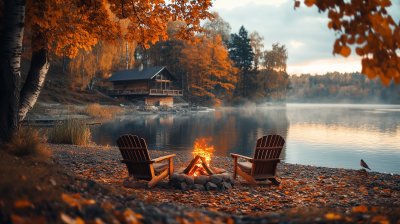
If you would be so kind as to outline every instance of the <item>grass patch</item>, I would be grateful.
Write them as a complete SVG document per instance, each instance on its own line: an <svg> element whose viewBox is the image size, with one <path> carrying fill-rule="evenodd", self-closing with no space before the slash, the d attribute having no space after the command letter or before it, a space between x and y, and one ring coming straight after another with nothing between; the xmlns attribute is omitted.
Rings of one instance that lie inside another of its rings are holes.
<svg viewBox="0 0 400 224"><path fill-rule="evenodd" d="M91 117L97 117L95 118L106 117L111 117L118 114L122 113L122 109L116 106L101 107L99 104L95 103L94 104L90 104L84 107L79 113L87 115Z"/></svg>
<svg viewBox="0 0 400 224"><path fill-rule="evenodd" d="M14 135L10 142L5 144L5 149L11 154L15 156L29 156L34 155L32 156L51 157L51 152L47 148L45 143L46 141L45 135L39 131L41 130L36 129L32 126L20 126L18 130Z"/></svg>
<svg viewBox="0 0 400 224"><path fill-rule="evenodd" d="M80 119L67 118L61 122L57 123L49 133L49 141L53 143L73 144L76 145L83 145L85 146L89 144L91 136L90 130L85 121Z"/></svg>

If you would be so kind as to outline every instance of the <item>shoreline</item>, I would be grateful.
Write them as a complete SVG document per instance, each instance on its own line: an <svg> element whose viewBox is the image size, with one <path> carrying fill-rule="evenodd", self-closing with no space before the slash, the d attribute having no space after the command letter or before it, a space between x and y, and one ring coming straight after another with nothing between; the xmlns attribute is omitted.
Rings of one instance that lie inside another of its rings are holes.
<svg viewBox="0 0 400 224"><path fill-rule="evenodd" d="M398 175L393 175L376 172L366 173L357 170L321 167L284 163L279 163L277 174L281 183L279 187L272 185L253 187L247 183L239 176L235 182L233 192L238 192L221 201L219 206L211 206L206 203L202 204L199 208L211 209L215 207L221 207L222 211L235 214L240 214L242 210L251 214L262 212L281 212L304 207L326 208L327 207L336 208L343 212L350 212L354 206L368 205L373 206L400 206L400 180ZM182 194L189 198L196 194L167 187L167 180L162 180L155 188L149 189L142 188L145 181L134 181L137 185L127 185L126 183L133 180L128 178L126 167L118 161L122 158L117 147L88 147L53 144L54 153L63 167L82 176L89 175L97 182L107 185L111 185L117 188L128 188L136 191L145 191L154 194L161 190L167 195ZM214 156L211 162L212 167L225 169L232 175L233 163L232 158ZM177 156L173 159L174 169L185 167L192 158L191 154L175 153ZM176 199L165 199L169 202L193 206L193 200L183 201ZM157 158L171 153L160 151L149 151L151 158ZM248 201L243 201L243 196L239 192L247 192L254 197ZM266 203L268 198L276 201L277 205ZM239 210L231 210L232 205L239 206ZM160 196L156 201L163 202L164 198ZM264 204L261 206L254 206L256 202ZM93 157L87 156L93 153L98 156ZM235 197L240 203L234 202ZM245 208L252 208L248 212ZM224 193L214 192L218 195ZM82 168L81 164L85 164Z"/></svg>

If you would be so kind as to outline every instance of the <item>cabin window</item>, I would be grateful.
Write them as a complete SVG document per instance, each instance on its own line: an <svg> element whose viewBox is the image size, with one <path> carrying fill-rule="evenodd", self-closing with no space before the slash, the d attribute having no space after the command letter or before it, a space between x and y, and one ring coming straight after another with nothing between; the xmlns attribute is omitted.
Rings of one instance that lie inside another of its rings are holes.
<svg viewBox="0 0 400 224"><path fill-rule="evenodd" d="M157 79L161 80L161 74L159 74L161 73L157 74Z"/></svg>
<svg viewBox="0 0 400 224"><path fill-rule="evenodd" d="M164 74L162 74L162 80L168 80L168 77Z"/></svg>
<svg viewBox="0 0 400 224"><path fill-rule="evenodd" d="M127 87L127 84L124 84L123 87L124 91Z"/></svg>
<svg viewBox="0 0 400 224"><path fill-rule="evenodd" d="M163 82L162 83L162 89L165 90L165 84L167 83Z"/></svg>
<svg viewBox="0 0 400 224"><path fill-rule="evenodd" d="M170 84L168 81L166 84L166 89L169 90Z"/></svg>

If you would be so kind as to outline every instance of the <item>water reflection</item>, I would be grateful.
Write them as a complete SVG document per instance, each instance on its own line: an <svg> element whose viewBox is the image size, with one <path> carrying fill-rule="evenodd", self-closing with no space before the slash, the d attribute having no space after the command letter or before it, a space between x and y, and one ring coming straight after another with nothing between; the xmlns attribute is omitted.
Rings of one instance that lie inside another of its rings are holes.
<svg viewBox="0 0 400 224"><path fill-rule="evenodd" d="M230 152L252 157L257 139L266 134L278 134L284 137L286 143L281 155L286 162L322 166L352 168L359 169L359 162L362 157L374 171L400 173L400 168L397 164L400 159L400 106L364 105L323 105L291 104L286 107L278 108L253 108L220 110L193 114L175 115L157 115L126 117L116 119L91 128L94 142L104 145L116 145L115 141L120 135L127 134L137 135L145 139L149 149L190 153L193 149L194 141L198 138L213 138L212 143L216 150L215 154L221 156L227 156Z"/></svg>
<svg viewBox="0 0 400 224"><path fill-rule="evenodd" d="M396 173L400 173L400 168L399 164L400 156L400 107L391 105L290 105L286 111L291 123L288 133L287 150L287 155L286 161L292 163L299 163L313 165L332 167L339 167L360 169L359 165L360 159L364 159L374 171Z"/></svg>
<svg viewBox="0 0 400 224"><path fill-rule="evenodd" d="M123 117L103 124L103 125L91 128L93 138L92 139L95 143L105 145L116 145L115 141L120 135L127 134L137 135L145 139L149 149L185 152L190 153L193 149L194 141L199 138L204 138L213 137L212 143L216 150L215 155L222 156L226 156L230 153L236 153L248 156L253 156L256 140L266 134L277 134L281 135L286 139L289 123L286 114L286 108L269 110L253 108L248 109L234 109L203 113L176 115L157 115L133 117ZM285 150L282 151L281 158L285 159Z"/></svg>

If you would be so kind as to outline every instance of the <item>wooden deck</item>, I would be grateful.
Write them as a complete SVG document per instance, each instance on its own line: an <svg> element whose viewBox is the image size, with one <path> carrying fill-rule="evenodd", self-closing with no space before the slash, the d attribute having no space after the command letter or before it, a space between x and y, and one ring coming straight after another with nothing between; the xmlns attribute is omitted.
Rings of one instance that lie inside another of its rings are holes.
<svg viewBox="0 0 400 224"><path fill-rule="evenodd" d="M124 90L109 90L107 93L108 95L113 96L133 95L148 95L167 96L183 96L183 91L181 90L171 90L151 89L126 89Z"/></svg>

